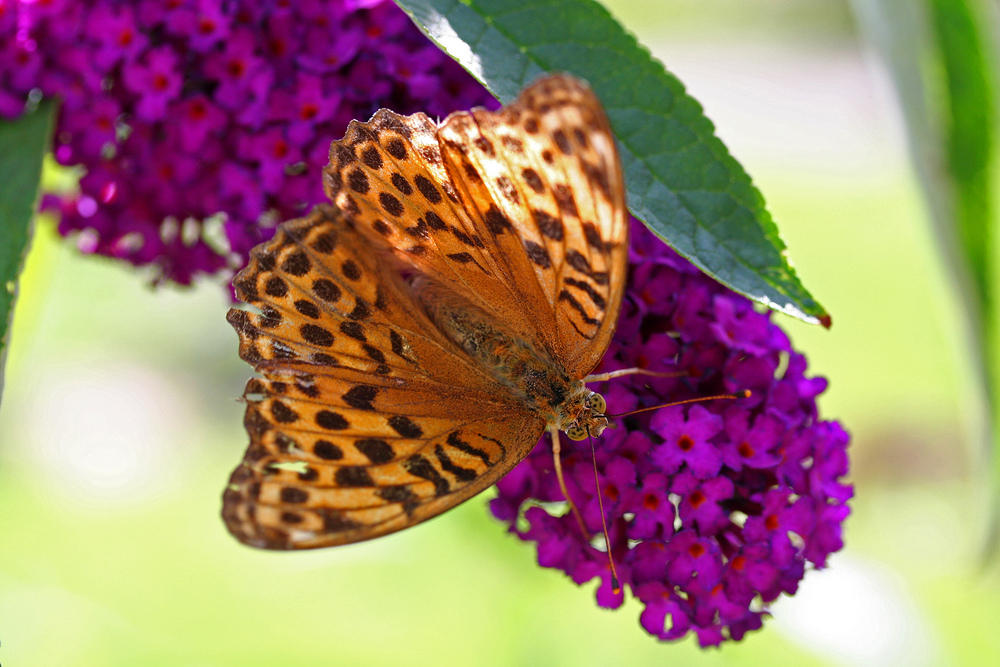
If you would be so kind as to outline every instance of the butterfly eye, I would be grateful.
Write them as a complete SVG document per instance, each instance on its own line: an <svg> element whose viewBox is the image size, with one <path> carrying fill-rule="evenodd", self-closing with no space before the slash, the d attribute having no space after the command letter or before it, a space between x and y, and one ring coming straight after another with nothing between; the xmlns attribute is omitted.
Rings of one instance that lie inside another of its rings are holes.
<svg viewBox="0 0 1000 667"><path fill-rule="evenodd" d="M589 399L589 405L592 411L598 414L605 414L607 408L606 401L602 395L598 393L593 393Z"/></svg>
<svg viewBox="0 0 1000 667"><path fill-rule="evenodd" d="M587 431L582 427L576 424L572 424L566 431L567 436L572 440L577 441L584 440L587 436Z"/></svg>

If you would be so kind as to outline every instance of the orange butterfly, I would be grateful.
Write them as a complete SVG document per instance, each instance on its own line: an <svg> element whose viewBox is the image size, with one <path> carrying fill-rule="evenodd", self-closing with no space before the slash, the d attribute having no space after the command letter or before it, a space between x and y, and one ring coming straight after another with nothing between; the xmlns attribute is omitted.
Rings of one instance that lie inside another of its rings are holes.
<svg viewBox="0 0 1000 667"><path fill-rule="evenodd" d="M439 127L422 113L406 117L382 109L367 123L352 122L344 139L332 144L324 185L334 205L319 205L308 216L282 224L273 240L254 249L248 266L233 280L239 299L260 308L260 315L233 308L227 317L240 336L240 355L261 375L247 384L245 423L251 442L224 495L223 516L230 531L245 544L270 549L315 548L369 539L427 520L491 486L528 454L546 429L551 432L558 465L558 430L575 439L599 435L607 424L604 399L584 386L614 333L626 278L628 229L623 180L613 136L599 101L586 85L568 76L555 74L530 85L513 104L497 112L477 110L452 114Z"/></svg>

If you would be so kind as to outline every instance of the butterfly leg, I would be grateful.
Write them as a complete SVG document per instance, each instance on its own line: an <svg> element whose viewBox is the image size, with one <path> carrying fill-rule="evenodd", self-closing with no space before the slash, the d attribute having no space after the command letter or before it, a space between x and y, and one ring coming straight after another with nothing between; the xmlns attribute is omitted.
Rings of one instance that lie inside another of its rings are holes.
<svg viewBox="0 0 1000 667"><path fill-rule="evenodd" d="M552 441L552 445L553 459L558 482L563 495L567 501L578 523L582 533L586 539L590 540L590 535L586 528L582 515L570 496L565 483L561 463L561 445L558 427L553 426L549 428Z"/></svg>
<svg viewBox="0 0 1000 667"><path fill-rule="evenodd" d="M623 376L635 374L639 374L665 378L671 378L684 376L684 372L676 372L668 373L652 371L645 369L633 367L633 368L622 369L605 373L588 375L583 379L584 383L604 381Z"/></svg>

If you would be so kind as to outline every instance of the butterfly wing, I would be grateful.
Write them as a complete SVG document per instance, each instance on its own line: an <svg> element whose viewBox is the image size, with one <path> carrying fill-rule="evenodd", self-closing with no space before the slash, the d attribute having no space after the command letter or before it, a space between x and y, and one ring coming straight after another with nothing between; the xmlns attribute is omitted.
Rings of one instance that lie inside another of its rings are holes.
<svg viewBox="0 0 1000 667"><path fill-rule="evenodd" d="M308 217L281 225L274 241L253 250L250 263L234 280L239 298L261 308L261 315L233 308L228 318L239 334L241 357L254 364L261 375L247 384L245 424L250 437L249 446L224 495L223 516L232 534L251 546L276 549L315 548L369 539L424 521L489 487L529 452L543 431L544 421L524 408L431 324L400 277L332 207L317 207Z"/></svg>
<svg viewBox="0 0 1000 667"><path fill-rule="evenodd" d="M601 105L589 87L572 77L557 75L540 80L522 92L516 103L496 113L481 110L451 116L438 132L445 163L450 172L468 175L458 181L460 198L494 230L501 226L489 223L490 218L509 221L511 234L495 234L498 243L504 244L505 257L526 258L529 271L524 271L522 261L508 272L515 290L522 294L541 291L548 307L532 320L546 332L546 346L552 358L560 362L572 377L582 377L600 361L614 330L624 289L627 264L627 213L622 175L613 136Z"/></svg>
<svg viewBox="0 0 1000 667"><path fill-rule="evenodd" d="M598 99L585 84L565 75L542 78L523 92L516 102L496 113L482 110L452 114L439 129L422 114L404 117L382 109L369 123L353 123L344 139L333 144L325 181L332 201L358 221L360 231L448 289L490 314L512 334L544 350L573 377L582 377L599 362L614 330L625 282L628 231L623 181L612 133Z"/></svg>

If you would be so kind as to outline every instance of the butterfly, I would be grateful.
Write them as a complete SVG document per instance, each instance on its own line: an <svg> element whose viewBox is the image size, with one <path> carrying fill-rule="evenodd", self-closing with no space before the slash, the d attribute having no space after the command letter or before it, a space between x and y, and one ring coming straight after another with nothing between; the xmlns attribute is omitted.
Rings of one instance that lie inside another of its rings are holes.
<svg viewBox="0 0 1000 667"><path fill-rule="evenodd" d="M400 530L434 517L491 486L524 458L547 430L552 434L557 464L559 431L574 439L599 435L608 424L604 399L584 384L608 347L615 328L626 279L628 224L622 173L612 132L598 99L586 84L568 75L549 75L528 86L512 104L494 113L483 109L454 113L438 125L422 113L404 117L383 108L366 123L352 121L343 140L333 142L323 184L331 202L279 227L274 239L253 249L248 265L233 279L237 297L260 310L231 309L227 318L239 335L240 354L259 374L247 383L245 423L251 442L224 493L222 515L231 533L247 545L271 549L303 549L357 542Z"/></svg>

